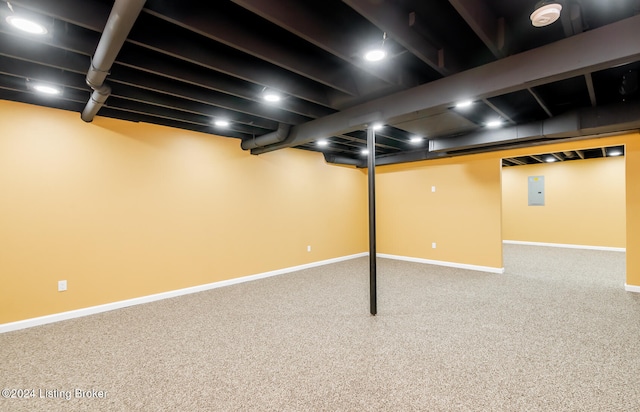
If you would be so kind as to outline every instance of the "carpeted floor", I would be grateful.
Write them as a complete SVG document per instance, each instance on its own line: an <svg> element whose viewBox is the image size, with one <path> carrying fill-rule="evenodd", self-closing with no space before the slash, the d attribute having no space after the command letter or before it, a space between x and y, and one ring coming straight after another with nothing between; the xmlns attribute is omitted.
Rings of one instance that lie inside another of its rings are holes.
<svg viewBox="0 0 640 412"><path fill-rule="evenodd" d="M505 245L505 274L493 274L381 259L378 264L379 316L368 315L368 258L363 258L238 285L0 335L0 388L35 389L34 399L0 399L1 411L238 411L640 411L640 294L624 292L625 253ZM104 398L77 397L76 389L103 391Z"/></svg>

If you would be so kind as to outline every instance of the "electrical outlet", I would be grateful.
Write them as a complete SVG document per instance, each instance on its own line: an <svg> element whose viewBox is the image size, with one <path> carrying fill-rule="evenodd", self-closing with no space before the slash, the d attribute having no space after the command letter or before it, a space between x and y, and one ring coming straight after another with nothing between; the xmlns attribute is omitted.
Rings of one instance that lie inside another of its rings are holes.
<svg viewBox="0 0 640 412"><path fill-rule="evenodd" d="M436 186L432 186L431 189L432 192L436 192Z"/></svg>
<svg viewBox="0 0 640 412"><path fill-rule="evenodd" d="M311 252L311 245L308 245L307 248L307 252Z"/></svg>
<svg viewBox="0 0 640 412"><path fill-rule="evenodd" d="M62 280L58 281L58 291L66 291L67 289L67 280Z"/></svg>
<svg viewBox="0 0 640 412"><path fill-rule="evenodd" d="M436 247L436 242L432 242L432 248L435 249Z"/></svg>

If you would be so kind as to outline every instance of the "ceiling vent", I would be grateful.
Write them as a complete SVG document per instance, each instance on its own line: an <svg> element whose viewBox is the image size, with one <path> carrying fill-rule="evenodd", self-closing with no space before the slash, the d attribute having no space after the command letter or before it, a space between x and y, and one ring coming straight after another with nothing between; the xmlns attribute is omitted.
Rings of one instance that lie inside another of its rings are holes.
<svg viewBox="0 0 640 412"><path fill-rule="evenodd" d="M530 16L531 22L534 27L542 27L547 26L553 23L559 19L562 6L558 3L549 3L543 2L538 5L536 9Z"/></svg>

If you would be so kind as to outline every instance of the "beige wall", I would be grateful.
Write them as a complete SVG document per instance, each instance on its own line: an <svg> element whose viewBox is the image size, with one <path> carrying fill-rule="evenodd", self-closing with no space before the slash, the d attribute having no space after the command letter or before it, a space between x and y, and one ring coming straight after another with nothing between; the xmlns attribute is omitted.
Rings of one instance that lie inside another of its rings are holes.
<svg viewBox="0 0 640 412"><path fill-rule="evenodd" d="M321 154L293 149L255 156L240 149L238 140L157 126L97 117L91 125L81 121L79 114L0 100L0 285L0 324L8 322L76 309L359 253L367 251L366 176L361 170L326 165ZM57 292L57 280L67 279L68 291Z"/></svg>
<svg viewBox="0 0 640 412"><path fill-rule="evenodd" d="M382 167L377 168L378 252L400 256L495 268L502 268L501 208L501 161L495 156L479 155ZM434 241L437 248L431 248Z"/></svg>
<svg viewBox="0 0 640 412"><path fill-rule="evenodd" d="M502 221L503 239L508 240L624 248L626 243L625 186L625 157L604 158L540 164L503 168L503 185ZM528 206L528 176L545 176L545 206Z"/></svg>

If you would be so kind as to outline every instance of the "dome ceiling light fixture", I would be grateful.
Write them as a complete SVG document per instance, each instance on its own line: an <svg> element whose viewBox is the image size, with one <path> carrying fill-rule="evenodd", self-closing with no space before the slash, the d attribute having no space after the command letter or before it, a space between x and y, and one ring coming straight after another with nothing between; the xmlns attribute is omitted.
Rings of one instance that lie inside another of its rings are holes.
<svg viewBox="0 0 640 412"><path fill-rule="evenodd" d="M534 27L542 27L547 26L553 23L559 19L562 8L562 5L556 2L547 2L543 1L536 5L536 9L530 16L531 22Z"/></svg>

